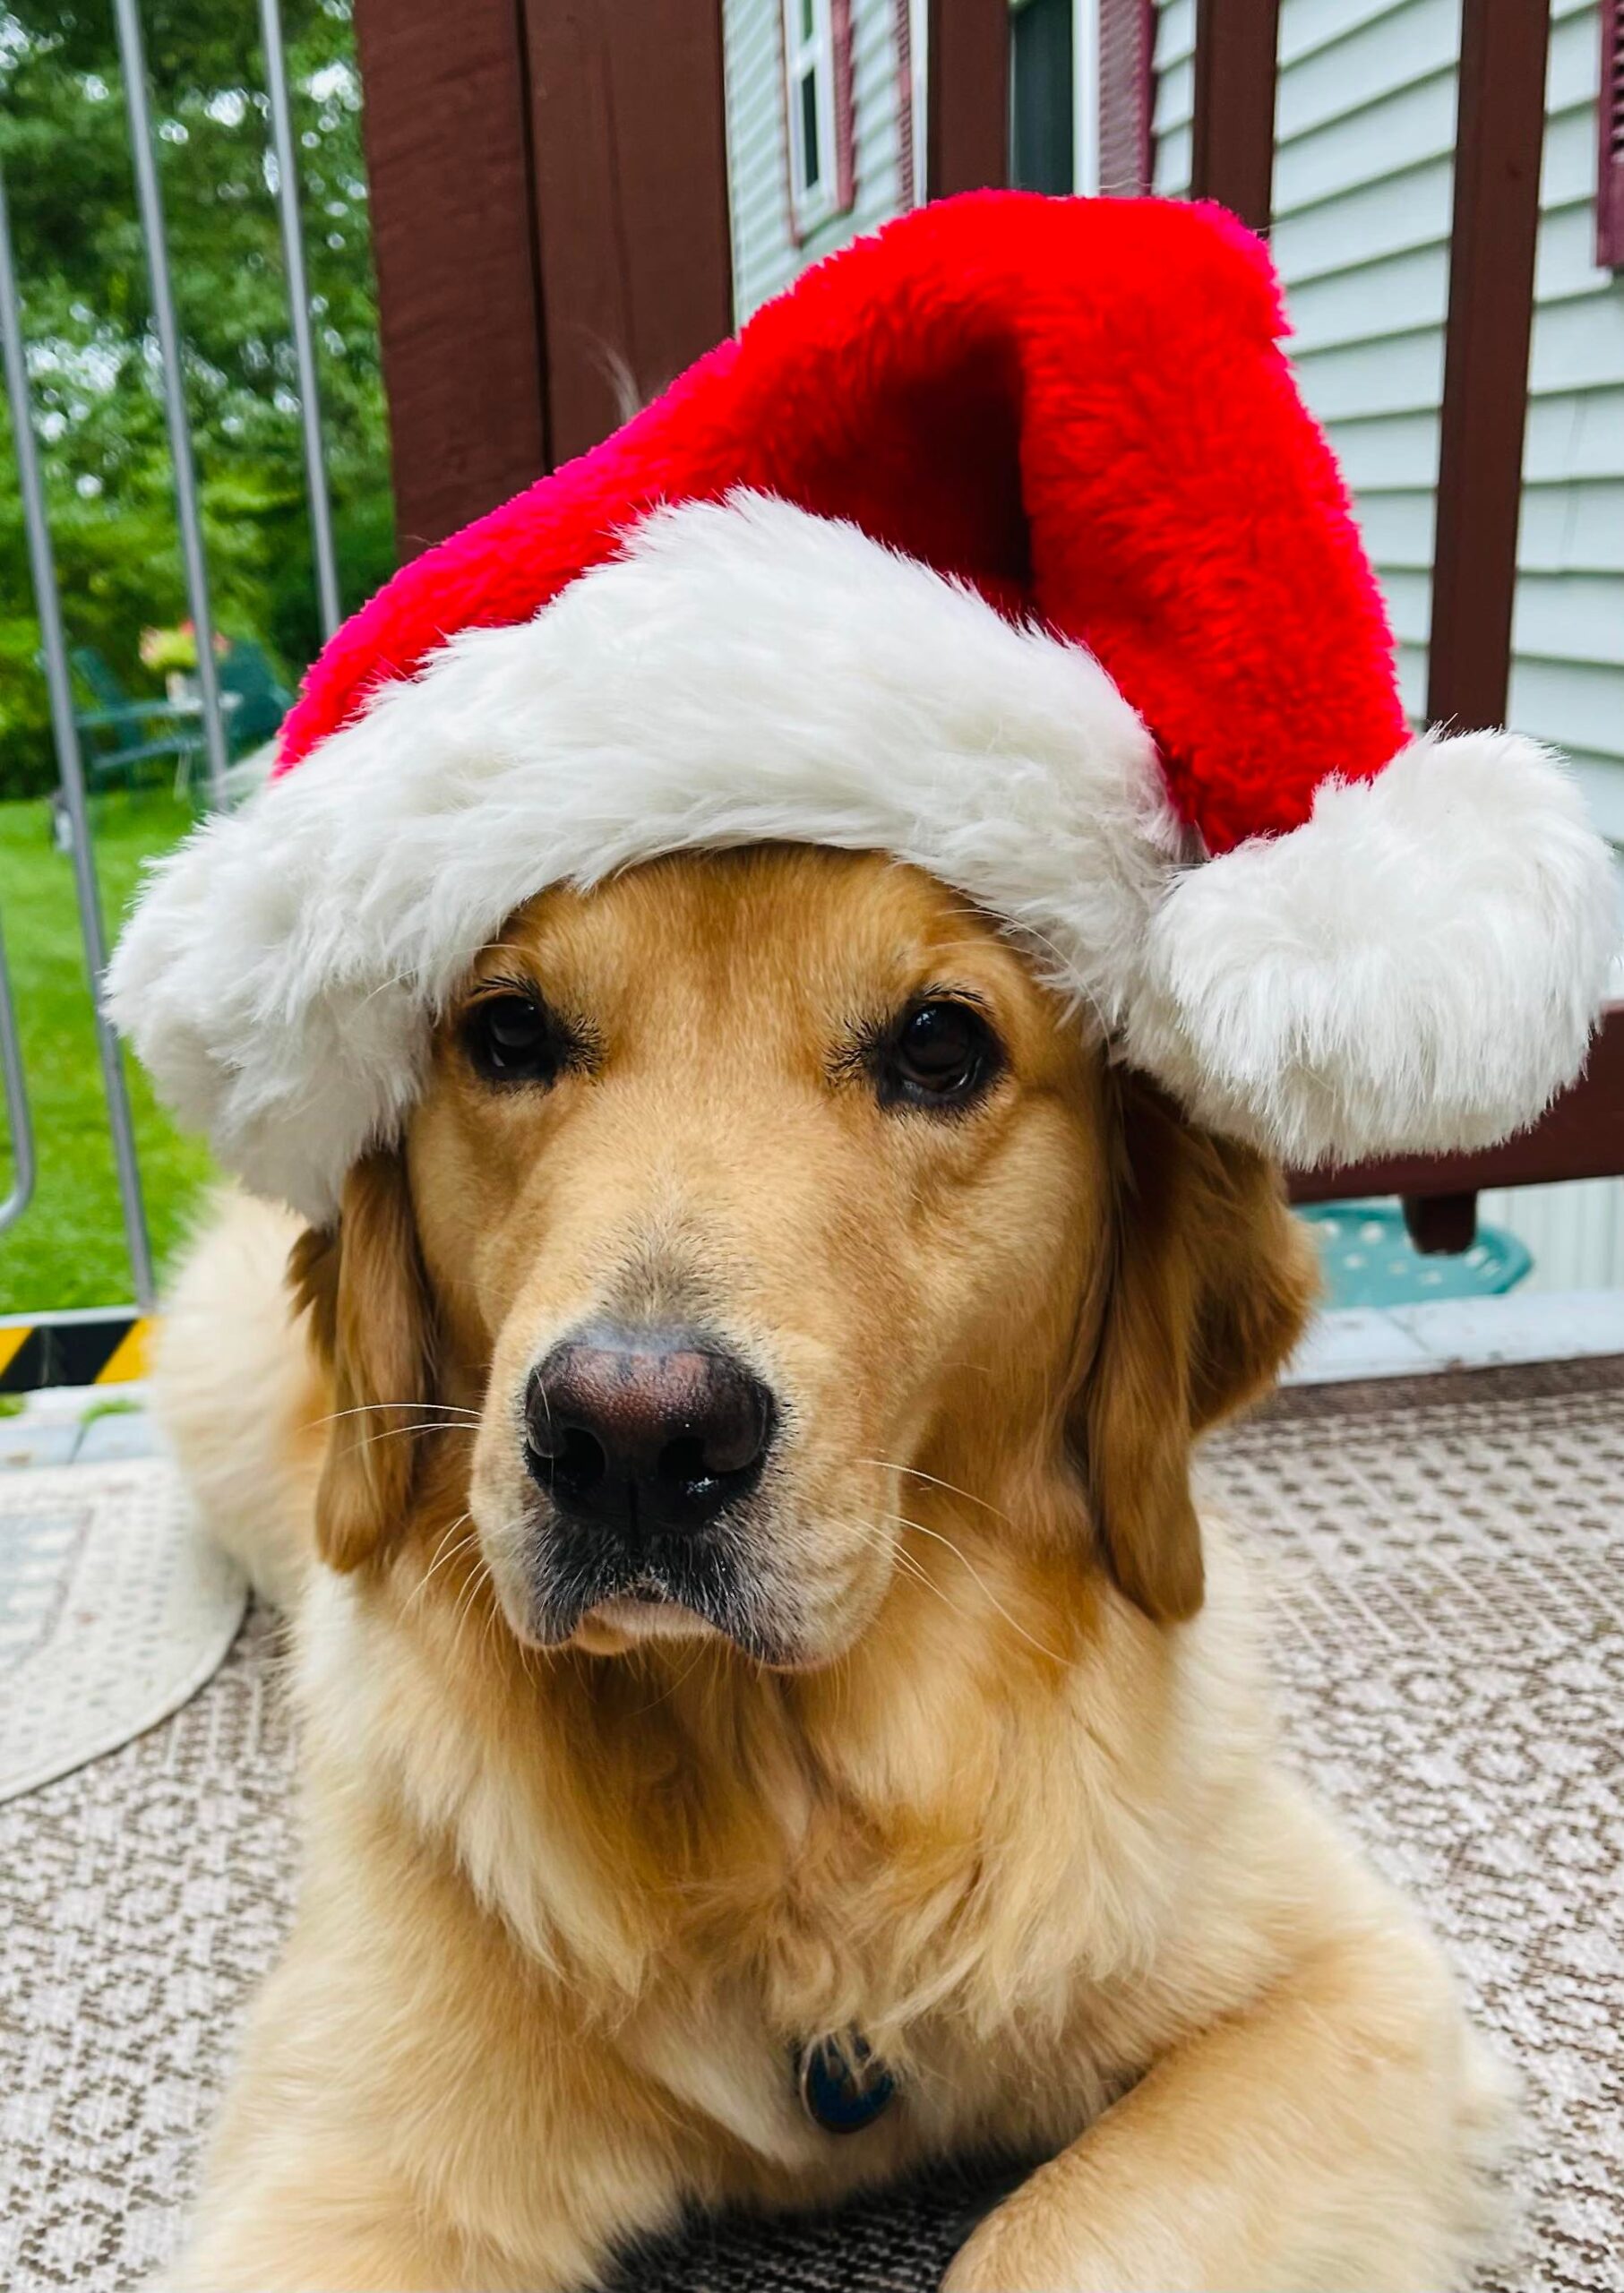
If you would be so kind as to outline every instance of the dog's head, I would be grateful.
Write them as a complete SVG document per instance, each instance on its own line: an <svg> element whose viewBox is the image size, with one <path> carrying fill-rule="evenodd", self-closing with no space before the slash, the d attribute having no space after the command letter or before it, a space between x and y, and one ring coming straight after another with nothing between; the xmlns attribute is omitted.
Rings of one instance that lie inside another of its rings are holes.
<svg viewBox="0 0 1624 2293"><path fill-rule="evenodd" d="M932 879L876 855L770 847L654 863L586 893L554 889L529 904L481 956L436 1035L429 1079L402 1150L372 1155L350 1174L337 1229L302 1242L294 1270L335 1372L339 1416L318 1504L322 1553L339 1570L367 1563L405 1524L430 1424L469 1426L466 1502L506 1621L523 1642L610 1654L652 1637L721 1635L764 1662L801 1667L834 1657L863 1631L943 1491L975 1507L991 1533L1098 1555L1132 1601L1158 1621L1188 1618L1201 1602L1202 1559L1187 1477L1193 1435L1267 1384L1299 1330L1310 1284L1275 1175L1253 1154L1191 1129L1147 1085L1117 1068L993 923Z"/></svg>

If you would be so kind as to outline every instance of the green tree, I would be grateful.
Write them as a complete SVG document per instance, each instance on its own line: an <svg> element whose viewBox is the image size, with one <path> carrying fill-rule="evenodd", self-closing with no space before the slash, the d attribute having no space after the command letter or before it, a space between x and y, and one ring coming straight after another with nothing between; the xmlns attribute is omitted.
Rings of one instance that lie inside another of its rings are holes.
<svg viewBox="0 0 1624 2293"><path fill-rule="evenodd" d="M0 8L0 145L18 250L31 385L70 640L97 648L133 691L154 687L136 652L142 627L176 623L187 610L118 59L109 0L14 0ZM154 116L216 621L228 634L262 641L290 679L304 669L319 644L295 374L274 190L275 176L255 0L142 0ZM360 602L393 568L392 520L349 0L283 0L331 491L346 605ZM40 790L55 779L11 440L0 435L0 794Z"/></svg>

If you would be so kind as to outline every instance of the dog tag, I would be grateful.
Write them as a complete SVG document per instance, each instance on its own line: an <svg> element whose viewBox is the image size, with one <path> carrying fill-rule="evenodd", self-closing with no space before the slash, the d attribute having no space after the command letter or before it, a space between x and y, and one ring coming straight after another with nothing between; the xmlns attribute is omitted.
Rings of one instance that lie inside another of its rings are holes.
<svg viewBox="0 0 1624 2293"><path fill-rule="evenodd" d="M803 2108L815 2124L834 2135L863 2132L884 2112L894 2098L897 2087L891 2073L874 2057L867 2042L855 2030L799 2052L796 2078Z"/></svg>

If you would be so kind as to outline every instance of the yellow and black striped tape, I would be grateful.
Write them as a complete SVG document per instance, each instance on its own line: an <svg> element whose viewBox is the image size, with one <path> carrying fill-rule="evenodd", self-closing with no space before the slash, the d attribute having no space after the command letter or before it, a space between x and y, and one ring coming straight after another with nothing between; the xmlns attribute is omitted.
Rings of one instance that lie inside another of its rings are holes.
<svg viewBox="0 0 1624 2293"><path fill-rule="evenodd" d="M116 1310L105 1313L89 1312L31 1318L0 1318L0 1393L15 1393L59 1385L112 1385L141 1378L148 1375L150 1343L157 1324L154 1318Z"/></svg>

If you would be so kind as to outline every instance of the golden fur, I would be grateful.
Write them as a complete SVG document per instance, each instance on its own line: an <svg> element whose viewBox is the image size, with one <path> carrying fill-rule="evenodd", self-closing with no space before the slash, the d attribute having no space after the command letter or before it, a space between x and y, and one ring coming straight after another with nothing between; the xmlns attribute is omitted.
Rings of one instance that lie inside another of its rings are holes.
<svg viewBox="0 0 1624 2293"><path fill-rule="evenodd" d="M589 895L548 893L473 968L530 978L592 1034L594 1063L543 1094L480 1085L449 1014L405 1147L357 1166L333 1233L303 1235L264 1206L230 1200L179 1284L160 1375L169 1424L211 1519L295 1610L308 1842L296 1929L256 2007L178 2287L563 2289L596 2283L620 2242L671 2223L684 2203L821 2202L943 2154L992 2147L1046 2160L958 2256L952 2289L1442 2289L1466 2272L1482 2229L1479 2160L1502 2105L1425 1928L1359 1859L1278 1760L1255 1649L1256 1601L1230 1535L1191 1502L1192 1436L1267 1386L1301 1327L1310 1281L1275 1175L1250 1152L1197 1132L1104 1056L990 924L927 878L873 857L776 848L656 863ZM704 1313L769 1373L786 1404L785 1459L752 1537L785 1650L764 1662L687 1615L589 1615L568 1646L539 1649L528 1628L526 1561L547 1527L520 1459L520 1400L528 1367L585 1315ZM919 993L977 996L1006 1047L1008 1069L981 1104L953 1120L882 1107L842 1047ZM898 2074L899 2101L866 2133L836 2140L802 2114L786 2066L794 2046L856 2026Z"/></svg>

